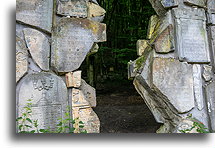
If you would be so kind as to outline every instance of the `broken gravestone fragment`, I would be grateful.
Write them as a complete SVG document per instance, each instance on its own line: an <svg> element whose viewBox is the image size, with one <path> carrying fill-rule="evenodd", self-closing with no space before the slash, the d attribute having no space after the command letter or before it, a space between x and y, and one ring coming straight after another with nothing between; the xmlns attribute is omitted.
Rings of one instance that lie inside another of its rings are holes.
<svg viewBox="0 0 215 148"><path fill-rule="evenodd" d="M169 25L164 31L159 34L155 40L154 47L155 47L155 51L158 53L167 53L173 51L174 51L174 41L173 26L171 25Z"/></svg>
<svg viewBox="0 0 215 148"><path fill-rule="evenodd" d="M89 102L91 108L92 107L96 107L96 92L95 88L94 88L88 84L82 79L81 81L81 85L80 89L82 90L85 97L88 102Z"/></svg>
<svg viewBox="0 0 215 148"><path fill-rule="evenodd" d="M27 49L23 40L16 36L16 82L17 82L27 73L28 69L28 53Z"/></svg>
<svg viewBox="0 0 215 148"><path fill-rule="evenodd" d="M151 38L155 31L157 27L159 22L160 22L159 17L156 15L154 15L150 17L149 25L147 35L147 39L151 39Z"/></svg>
<svg viewBox="0 0 215 148"><path fill-rule="evenodd" d="M206 65L203 66L204 72L203 73L203 77L206 82L209 82L212 78L213 77L212 66Z"/></svg>
<svg viewBox="0 0 215 148"><path fill-rule="evenodd" d="M167 97L168 100L172 105L178 112L179 113L184 113L188 112L192 109L193 109L195 105L194 102L193 79L193 75L192 74L193 72L192 65L185 63L180 62L174 59L155 58L153 62L152 69L152 73L153 77L152 82L156 90L160 91L163 95Z"/></svg>
<svg viewBox="0 0 215 148"><path fill-rule="evenodd" d="M81 18L85 18L87 17L87 13L88 7L87 9L87 4L86 0L58 0L57 7L57 14L65 16L71 16Z"/></svg>
<svg viewBox="0 0 215 148"><path fill-rule="evenodd" d="M40 28L41 29L48 32L51 32L52 22L53 3L53 0L33 0L29 1L23 0L17 0L16 3L16 20L23 23Z"/></svg>
<svg viewBox="0 0 215 148"><path fill-rule="evenodd" d="M59 118L60 118L64 119L65 117L66 110L68 106L68 104L67 89L65 84L61 78L51 73L43 72L40 73L32 74L27 75L22 82L18 91L18 107L17 105L18 112L18 116L22 116L23 111L23 107L27 105L29 99L31 99L32 117L32 121L34 120L38 120L38 125L39 123L38 129L49 129L49 127L51 131L56 131L57 127L57 125L59 122Z"/></svg>
<svg viewBox="0 0 215 148"><path fill-rule="evenodd" d="M67 88L68 87L72 87L79 88L81 85L81 71L77 71L73 72L70 72L65 75L66 81Z"/></svg>
<svg viewBox="0 0 215 148"><path fill-rule="evenodd" d="M193 64L193 81L195 101L196 101L197 107L200 111L203 109L204 105L203 99L204 101L203 92L203 87L202 76L201 65L197 64Z"/></svg>
<svg viewBox="0 0 215 148"><path fill-rule="evenodd" d="M34 29L26 28L24 29L23 29L25 40L28 48L32 57L35 62L42 70L47 71L49 70L49 66L50 50L50 44L48 39L45 35L38 31Z"/></svg>
<svg viewBox="0 0 215 148"><path fill-rule="evenodd" d="M54 69L55 70L59 72L69 72L78 69L95 42L101 42L106 41L106 25L101 23L95 22L87 19L71 18L62 18L57 25L53 34L52 39L51 65Z"/></svg>
<svg viewBox="0 0 215 148"><path fill-rule="evenodd" d="M105 9L104 9L98 5L94 3L90 2L87 3L88 7L88 18L95 17L104 16L106 12Z"/></svg>
<svg viewBox="0 0 215 148"><path fill-rule="evenodd" d="M159 15L157 16L164 16L166 12L166 10L163 6L161 2L161 0L149 0L149 1L157 14Z"/></svg>
<svg viewBox="0 0 215 148"><path fill-rule="evenodd" d="M209 49L207 33L206 28L206 18L204 9L195 9L197 8L183 9L173 8L174 15L176 18L176 29L177 35L176 33L177 47L180 61L186 61L192 63L206 63L210 62L209 53Z"/></svg>
<svg viewBox="0 0 215 148"><path fill-rule="evenodd" d="M75 108L73 107L85 108L90 107L90 105L88 101L87 101L85 96L82 90L74 88L72 88L72 107Z"/></svg>

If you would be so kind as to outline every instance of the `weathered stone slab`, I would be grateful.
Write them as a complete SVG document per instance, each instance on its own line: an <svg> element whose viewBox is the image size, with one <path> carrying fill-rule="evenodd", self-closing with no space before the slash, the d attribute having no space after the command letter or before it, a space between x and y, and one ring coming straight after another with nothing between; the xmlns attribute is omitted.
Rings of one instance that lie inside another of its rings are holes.
<svg viewBox="0 0 215 148"><path fill-rule="evenodd" d="M153 34L156 29L157 24L158 26L159 21L160 21L158 16L156 15L154 15L150 17L149 26L148 25L147 39L151 39L151 38Z"/></svg>
<svg viewBox="0 0 215 148"><path fill-rule="evenodd" d="M211 39L211 45L210 45L212 57L213 59L213 65L215 68L215 26L210 26L209 29L210 34L209 32L210 36L209 39Z"/></svg>
<svg viewBox="0 0 215 148"><path fill-rule="evenodd" d="M161 4L162 4L164 8L168 8L177 7L179 3L178 0L161 0Z"/></svg>
<svg viewBox="0 0 215 148"><path fill-rule="evenodd" d="M212 79L213 75L212 68L212 66L206 65L203 66L204 72L203 70L203 75L202 75L205 81L208 82Z"/></svg>
<svg viewBox="0 0 215 148"><path fill-rule="evenodd" d="M192 63L206 63L210 62L209 53L209 49L207 33L206 28L205 13L203 9L198 9L192 8L194 9L174 9L174 13L176 18L176 31L177 47L179 55L179 59L182 61L186 61Z"/></svg>
<svg viewBox="0 0 215 148"><path fill-rule="evenodd" d="M18 37L16 37L16 82L17 82L27 73L28 69L28 53L27 49L23 40Z"/></svg>
<svg viewBox="0 0 215 148"><path fill-rule="evenodd" d="M87 13L88 7L87 9L87 4L86 0L58 0L57 10L57 14L58 14L66 16L72 16L80 18L86 18L88 11Z"/></svg>
<svg viewBox="0 0 215 148"><path fill-rule="evenodd" d="M142 56L142 54L143 54L145 49L149 46L149 41L147 40L138 40L136 44L137 50L137 54L138 56Z"/></svg>
<svg viewBox="0 0 215 148"><path fill-rule="evenodd" d="M42 72L40 73L34 74L30 74L25 77L18 91L18 116L21 116L23 107L27 105L29 99L31 99L32 107L32 120L38 120L39 125L38 129L46 129L50 128L50 130L55 131L56 131L56 126L59 122L58 118L60 118L64 119L65 113L68 106L68 104L67 89L65 84L61 78L51 73Z"/></svg>
<svg viewBox="0 0 215 148"><path fill-rule="evenodd" d="M17 0L16 3L16 20L26 24L34 26L49 32L51 32L52 22L53 3L53 0L33 0L29 1L23 0Z"/></svg>
<svg viewBox="0 0 215 148"><path fill-rule="evenodd" d="M184 113L190 111L194 106L194 98L193 83L193 79L192 72L193 74L192 65L186 63L182 63L174 59L169 59L155 58L153 62L152 71L153 78L152 79L153 84L163 95L167 96L168 101L172 104L179 113Z"/></svg>
<svg viewBox="0 0 215 148"><path fill-rule="evenodd" d="M99 133L100 131L100 122L98 117L95 112L94 112L92 108L74 108L72 114L73 112L73 117L74 119L79 118L80 121L84 122L84 127L83 129L79 129L77 130L82 131L86 130L88 134L89 133ZM79 128L78 125L77 128Z"/></svg>
<svg viewBox="0 0 215 148"><path fill-rule="evenodd" d="M166 10L163 6L161 2L161 0L149 0L149 1L157 14L160 16L164 16L166 12Z"/></svg>
<svg viewBox="0 0 215 148"><path fill-rule="evenodd" d="M82 90L74 88L72 90L72 107L74 107L85 108L90 107L89 103L86 99L85 95L84 95Z"/></svg>
<svg viewBox="0 0 215 148"><path fill-rule="evenodd" d="M135 77L137 73L137 71L135 70L137 70L135 65L135 61L129 61L128 64L128 78L129 80Z"/></svg>
<svg viewBox="0 0 215 148"><path fill-rule="evenodd" d="M202 77L201 66L198 64L193 64L193 79L194 93L195 99L197 106L198 109L201 110L203 109L204 105L203 88Z"/></svg>
<svg viewBox="0 0 215 148"><path fill-rule="evenodd" d="M89 18L92 17L104 16L106 12L105 9L104 9L97 4L90 2L87 3L88 9L88 16Z"/></svg>
<svg viewBox="0 0 215 148"><path fill-rule="evenodd" d="M91 108L92 107L96 107L96 92L95 88L94 88L88 84L82 79L81 81L81 85L80 89L81 89L87 101L89 102Z"/></svg>
<svg viewBox="0 0 215 148"><path fill-rule="evenodd" d="M61 72L69 72L78 69L95 42L102 42L106 40L106 25L86 19L70 18L62 18L57 25L53 34L52 39L52 47L51 60L51 64L56 71Z"/></svg>
<svg viewBox="0 0 215 148"><path fill-rule="evenodd" d="M28 28L24 28L26 29L23 29L25 40L28 48L32 57L35 62L42 70L47 71L49 70L49 66L50 52L50 44L48 39L45 35L38 31L33 29Z"/></svg>
<svg viewBox="0 0 215 148"><path fill-rule="evenodd" d="M211 125L213 132L215 132L215 82L210 83L207 87L206 85L206 88L207 103L208 105L208 112L210 117Z"/></svg>
<svg viewBox="0 0 215 148"><path fill-rule="evenodd" d="M66 83L67 87L72 87L79 88L81 85L81 71L77 71L73 72L70 72L65 75L66 79Z"/></svg>
<svg viewBox="0 0 215 148"><path fill-rule="evenodd" d="M174 26L170 25L161 33L160 33L156 39L154 44L155 50L158 53L167 53L173 51L174 51L174 40L173 27Z"/></svg>
<svg viewBox="0 0 215 148"><path fill-rule="evenodd" d="M205 7L206 5L206 1L208 0L184 0L184 3L188 5L194 6Z"/></svg>

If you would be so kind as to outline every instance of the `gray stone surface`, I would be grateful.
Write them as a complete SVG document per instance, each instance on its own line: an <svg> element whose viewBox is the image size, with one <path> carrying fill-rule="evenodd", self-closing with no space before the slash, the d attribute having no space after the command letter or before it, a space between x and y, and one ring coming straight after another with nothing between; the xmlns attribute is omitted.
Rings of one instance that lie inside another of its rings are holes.
<svg viewBox="0 0 215 148"><path fill-rule="evenodd" d="M67 89L65 84L61 78L51 73L41 72L42 73L31 74L27 75L24 79L20 85L20 89L16 91L18 91L17 99L18 101L17 107L18 111L18 116L20 116L23 111L23 107L27 105L29 99L31 99L32 107L32 120L34 120L38 119L39 127L37 128L42 129L47 129L49 128L49 126L52 131L56 130L56 126L58 122L59 123L58 119L60 118L64 119L64 117L68 104L68 102Z"/></svg>
<svg viewBox="0 0 215 148"><path fill-rule="evenodd" d="M89 102L91 108L92 107L96 107L96 92L95 88L94 88L88 84L82 79L81 81L81 85L80 89L81 89L87 101Z"/></svg>
<svg viewBox="0 0 215 148"><path fill-rule="evenodd" d="M52 37L52 47L51 60L51 64L54 69L59 72L70 72L75 70L80 67L81 64L92 47L95 41L96 42L102 42L106 40L106 25L104 24L98 23L87 19L69 18L62 18L56 27Z"/></svg>
<svg viewBox="0 0 215 148"><path fill-rule="evenodd" d="M149 1L152 5L152 6L157 14L160 16L164 16L166 12L166 10L163 6L161 2L161 0L149 0Z"/></svg>
<svg viewBox="0 0 215 148"><path fill-rule="evenodd" d="M203 75L202 75L205 81L208 82L211 80L212 80L213 76L212 67L213 66L205 65L203 67L204 72L203 70Z"/></svg>
<svg viewBox="0 0 215 148"><path fill-rule="evenodd" d="M206 85L206 93L207 99L208 111L210 118L211 123L211 127L214 133L215 131L215 82L210 83L207 87Z"/></svg>
<svg viewBox="0 0 215 148"><path fill-rule="evenodd" d="M188 5L194 6L205 7L206 5L206 1L208 0L184 0L184 3Z"/></svg>
<svg viewBox="0 0 215 148"><path fill-rule="evenodd" d="M211 57L213 58L213 65L215 70L215 26L210 26L209 28L210 34L209 32L211 41L210 49L211 47L211 55L212 53Z"/></svg>
<svg viewBox="0 0 215 148"><path fill-rule="evenodd" d="M23 40L16 36L16 82L17 82L27 73L28 69L28 53L27 49Z"/></svg>
<svg viewBox="0 0 215 148"><path fill-rule="evenodd" d="M25 40L28 48L32 57L35 62L42 70L47 71L49 70L50 51L50 44L48 39L45 35L38 31L33 29L28 28L24 28L26 29L23 29Z"/></svg>
<svg viewBox="0 0 215 148"><path fill-rule="evenodd" d="M72 87L79 88L81 85L81 71L76 71L74 72L70 72L65 75L66 83L67 87Z"/></svg>
<svg viewBox="0 0 215 148"><path fill-rule="evenodd" d="M87 10L88 10L87 5L87 4L86 0L65 0L67 1L63 0L57 0L57 14L63 15L66 16L71 16L81 18L86 18L88 13Z"/></svg>
<svg viewBox="0 0 215 148"><path fill-rule="evenodd" d="M186 63L182 63L174 59L169 59L155 58L153 62L152 72L153 76L153 84L163 95L167 96L168 101L169 101L178 112L179 113L184 113L190 111L194 106L194 93L193 88L192 65Z"/></svg>
<svg viewBox="0 0 215 148"><path fill-rule="evenodd" d="M53 0L32 0L28 1L24 0L17 0L16 3L16 20L26 24L34 26L44 30L48 32L51 32L52 22L52 16L53 4Z"/></svg>
<svg viewBox="0 0 215 148"><path fill-rule="evenodd" d="M201 65L197 64L193 64L193 81L194 93L195 99L197 106L198 109L201 110L203 109L204 105L203 88L202 78Z"/></svg>
<svg viewBox="0 0 215 148"><path fill-rule="evenodd" d="M207 33L206 28L205 13L204 9L190 8L192 9L182 9L174 8L174 15L176 18L175 22L176 24L176 33L177 47L179 55L179 59L182 61L185 61L193 63L206 63L210 62L209 53L209 49Z"/></svg>
<svg viewBox="0 0 215 148"><path fill-rule="evenodd" d="M179 3L178 4L178 0L161 0L161 4L162 4L164 8L168 8L177 7Z"/></svg>

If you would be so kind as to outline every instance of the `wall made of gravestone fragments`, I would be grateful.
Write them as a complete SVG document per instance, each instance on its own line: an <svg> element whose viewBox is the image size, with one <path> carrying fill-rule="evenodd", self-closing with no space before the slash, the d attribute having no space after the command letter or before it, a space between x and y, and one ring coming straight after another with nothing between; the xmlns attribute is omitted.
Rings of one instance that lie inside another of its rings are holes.
<svg viewBox="0 0 215 148"><path fill-rule="evenodd" d="M69 125L75 127L75 132L78 133L85 129L89 133L99 133L100 126L100 122L98 117L92 108L96 106L96 96L95 89L86 83L81 77L81 73L78 69L91 49L93 50L97 42L102 42L106 41L106 25L100 22L103 20L105 14L105 10L99 6L96 0L33 0L29 1L21 0L17 0L16 8L16 83L17 117L21 117L23 112L23 107L27 105L29 99L31 99L32 117L33 121L38 119L39 127L41 129L50 129L51 131L55 131L60 118L64 119L69 107L70 116L74 119L84 122L84 129L79 129L79 124Z"/></svg>
<svg viewBox="0 0 215 148"><path fill-rule="evenodd" d="M161 133L180 133L182 130L191 129L194 122L202 123L208 128L210 132L215 132L215 49L215 0L205 1L207 0L149 0L157 13L157 15L150 17L147 39L142 39L137 41L137 51L139 58L128 63L128 75L129 79L133 78L135 87L146 103L153 114L157 122L165 124L156 132ZM194 133L199 131L194 128L189 132Z"/></svg>

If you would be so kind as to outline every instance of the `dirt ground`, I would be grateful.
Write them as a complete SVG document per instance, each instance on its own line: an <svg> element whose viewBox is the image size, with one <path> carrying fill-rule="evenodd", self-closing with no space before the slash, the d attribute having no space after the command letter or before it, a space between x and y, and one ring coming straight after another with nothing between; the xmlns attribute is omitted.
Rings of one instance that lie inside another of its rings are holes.
<svg viewBox="0 0 215 148"><path fill-rule="evenodd" d="M100 119L101 127L100 129L101 133L155 133L158 128L160 127L160 124L156 123L153 116L141 97L140 96L136 91L131 83L127 84L128 83L119 85L121 84L104 86L104 85L97 87L97 107L93 109L97 114Z"/></svg>

